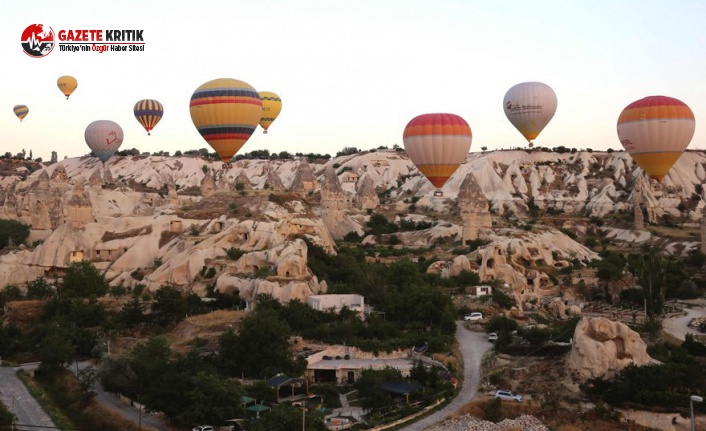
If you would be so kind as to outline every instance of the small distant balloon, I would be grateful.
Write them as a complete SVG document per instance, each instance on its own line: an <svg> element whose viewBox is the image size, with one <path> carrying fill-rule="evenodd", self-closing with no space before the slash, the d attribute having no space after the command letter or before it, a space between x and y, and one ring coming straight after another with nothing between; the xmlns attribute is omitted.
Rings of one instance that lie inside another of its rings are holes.
<svg viewBox="0 0 706 431"><path fill-rule="evenodd" d="M190 102L190 115L195 126L200 134L221 158L224 163L228 164L233 156L237 153L252 135L262 116L262 102L259 95L255 89L245 82L229 78L222 78L207 82L197 88L192 95Z"/></svg>
<svg viewBox="0 0 706 431"><path fill-rule="evenodd" d="M282 108L282 102L280 97L276 93L265 91L261 91L259 95L262 101L262 115L259 124L264 130L264 134L268 133L268 129L272 123L278 116Z"/></svg>
<svg viewBox="0 0 706 431"><path fill-rule="evenodd" d="M77 81L74 77L66 75L68 76L61 76L57 81L57 86L66 97L67 100L77 87Z"/></svg>
<svg viewBox="0 0 706 431"><path fill-rule="evenodd" d="M470 149L472 141L472 134L470 126L463 118L455 114L443 113L433 113L420 115L412 119L404 129L403 138L404 147L411 160L419 170L439 190L464 161Z"/></svg>
<svg viewBox="0 0 706 431"><path fill-rule="evenodd" d="M21 121L25 118L29 111L28 107L25 105L18 105L14 106L13 110L15 114L19 119Z"/></svg>
<svg viewBox="0 0 706 431"><path fill-rule="evenodd" d="M548 124L556 112L557 106L557 98L555 93L552 88L545 84L540 82L524 82L511 87L507 92L503 101L503 107L506 116L511 123L525 138L532 147L532 142Z"/></svg>
<svg viewBox="0 0 706 431"><path fill-rule="evenodd" d="M137 102L134 107L134 115L137 120L145 129L148 133L149 136L151 131L162 118L164 112L163 105L158 101L150 99L145 99Z"/></svg>
<svg viewBox="0 0 706 431"><path fill-rule="evenodd" d="M663 179L688 146L695 132L695 117L690 108L680 100L665 96L649 96L631 103L621 112L617 124L617 132L621 143L625 149L647 175L659 182Z"/></svg>
<svg viewBox="0 0 706 431"><path fill-rule="evenodd" d="M108 161L113 154L118 150L122 143L124 137L122 128L115 122L108 120L98 120L89 124L86 129L84 134L85 140L88 146L92 151L94 155L104 162Z"/></svg>

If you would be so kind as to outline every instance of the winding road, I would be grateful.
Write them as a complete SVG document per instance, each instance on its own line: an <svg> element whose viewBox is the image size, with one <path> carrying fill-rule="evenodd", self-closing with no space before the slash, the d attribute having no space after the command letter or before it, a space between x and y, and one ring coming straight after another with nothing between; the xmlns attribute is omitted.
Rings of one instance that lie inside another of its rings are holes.
<svg viewBox="0 0 706 431"><path fill-rule="evenodd" d="M487 334L470 331L465 328L461 320L457 324L456 336L463 359L464 365L464 382L463 386L456 397L448 404L441 409L426 417L401 429L401 431L421 431L428 427L438 423L446 419L448 415L457 411L476 396L480 384L482 360L485 353L492 348L492 344L487 341Z"/></svg>
<svg viewBox="0 0 706 431"><path fill-rule="evenodd" d="M56 427L50 417L44 412L39 404L30 394L26 387L17 376L17 368L13 367L0 367L0 400L16 417L16 430L32 431L37 429L37 426L48 428ZM30 427L24 427L21 425L27 425Z"/></svg>

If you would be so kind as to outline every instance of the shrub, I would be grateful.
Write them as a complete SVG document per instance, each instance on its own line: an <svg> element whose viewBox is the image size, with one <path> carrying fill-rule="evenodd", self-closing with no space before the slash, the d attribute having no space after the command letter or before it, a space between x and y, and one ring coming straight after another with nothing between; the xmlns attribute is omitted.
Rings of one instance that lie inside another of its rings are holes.
<svg viewBox="0 0 706 431"><path fill-rule="evenodd" d="M236 260L238 259L246 253L238 248L230 247L226 252L227 256L232 260Z"/></svg>

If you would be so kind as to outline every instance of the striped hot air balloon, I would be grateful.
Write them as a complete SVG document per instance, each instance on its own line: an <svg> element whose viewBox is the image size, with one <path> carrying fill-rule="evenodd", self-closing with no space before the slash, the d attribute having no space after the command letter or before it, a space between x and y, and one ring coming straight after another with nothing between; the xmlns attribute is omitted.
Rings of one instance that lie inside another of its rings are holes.
<svg viewBox="0 0 706 431"><path fill-rule="evenodd" d="M253 87L243 81L227 78L223 78L207 82L196 89L191 98L190 105L190 112L192 120L198 131L202 136L221 158L226 165L252 135L262 116L262 102L258 93Z"/></svg>
<svg viewBox="0 0 706 431"><path fill-rule="evenodd" d="M25 118L29 111L28 107L25 105L18 105L14 106L13 110L15 114L20 120L21 121Z"/></svg>
<svg viewBox="0 0 706 431"><path fill-rule="evenodd" d="M262 102L262 116L259 123L264 130L263 133L267 133L269 127L278 116L282 108L282 102L280 97L276 94L272 92L263 91L259 92Z"/></svg>
<svg viewBox="0 0 706 431"><path fill-rule="evenodd" d="M652 178L660 182L688 146L694 134L695 128L695 118L690 108L680 100L665 96L649 96L629 104L620 114L617 124L617 132L621 143L625 149L642 169Z"/></svg>
<svg viewBox="0 0 706 431"><path fill-rule="evenodd" d="M148 133L149 136L151 131L162 118L164 112L163 105L158 101L150 99L145 99L137 102L134 107L134 115L137 120L145 129Z"/></svg>
<svg viewBox="0 0 706 431"><path fill-rule="evenodd" d="M532 147L533 145L532 140L536 139L539 134L543 130L553 117L557 108L557 98L555 93L552 88L545 84L540 82L524 82L511 87L507 92L503 101L503 107L506 116L511 123L525 138Z"/></svg>
<svg viewBox="0 0 706 431"><path fill-rule="evenodd" d="M472 133L470 127L464 119L457 115L446 113L434 113L417 116L407 124L403 134L404 147L409 157L415 165L438 190L439 190L464 161L470 149L472 141Z"/></svg>

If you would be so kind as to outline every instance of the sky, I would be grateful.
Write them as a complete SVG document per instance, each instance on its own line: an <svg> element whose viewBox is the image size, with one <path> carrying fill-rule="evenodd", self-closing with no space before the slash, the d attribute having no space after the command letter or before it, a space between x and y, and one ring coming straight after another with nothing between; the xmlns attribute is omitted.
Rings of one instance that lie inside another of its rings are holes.
<svg viewBox="0 0 706 431"><path fill-rule="evenodd" d="M136 148L144 152L188 150L209 147L196 130L189 115L189 99L199 85L219 77L243 80L259 91L273 91L282 98L283 110L265 136L259 127L239 153L260 150L335 154L346 146L362 149L401 145L404 126L417 115L443 111L460 115L469 123L473 134L472 152L528 146L525 140L506 118L501 103L508 88L525 81L542 81L554 89L559 103L555 116L534 143L539 146L602 150L621 148L615 126L621 111L633 101L652 95L673 96L690 106L696 118L696 131L689 148L706 150L706 128L700 125L706 114L706 2L699 0L595 0L589 1L555 0L516 1L506 0L203 0L199 1L163 0L36 0L3 4L0 25L0 153L26 151L47 161L54 150L60 159L88 154L83 131L94 120L112 120L121 125L125 136L121 149ZM28 25L42 23L58 32L63 29L143 29L145 52L60 52L58 46L47 57L31 58L21 49L21 34ZM133 115L133 105L140 99L157 99L164 105L164 116L149 137ZM76 90L67 101L55 84L61 75L73 75L79 82ZM17 103L29 106L29 114L21 123L12 112Z"/></svg>

